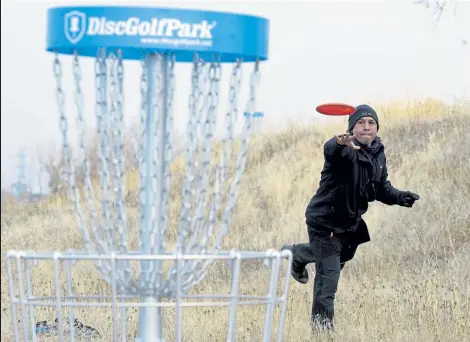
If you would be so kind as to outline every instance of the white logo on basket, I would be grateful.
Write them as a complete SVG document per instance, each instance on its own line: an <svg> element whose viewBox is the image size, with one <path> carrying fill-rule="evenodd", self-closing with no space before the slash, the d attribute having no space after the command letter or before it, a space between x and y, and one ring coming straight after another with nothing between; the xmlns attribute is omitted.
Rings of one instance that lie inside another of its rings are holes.
<svg viewBox="0 0 470 342"><path fill-rule="evenodd" d="M83 37L85 33L86 29L86 16L84 13L77 11L71 11L65 15L65 35L68 40L73 44L79 42Z"/></svg>
<svg viewBox="0 0 470 342"><path fill-rule="evenodd" d="M209 23L205 20L195 23L191 23L183 22L178 19L162 18L163 19L153 18L149 20L141 20L136 17L131 17L126 20L114 21L116 20L109 20L105 17L89 17L88 21L85 14L77 11L73 11L66 14L65 19L65 34L67 39L74 44L80 41L83 37L85 33L89 36L131 36L173 38L212 40L212 29L216 26L216 22Z"/></svg>

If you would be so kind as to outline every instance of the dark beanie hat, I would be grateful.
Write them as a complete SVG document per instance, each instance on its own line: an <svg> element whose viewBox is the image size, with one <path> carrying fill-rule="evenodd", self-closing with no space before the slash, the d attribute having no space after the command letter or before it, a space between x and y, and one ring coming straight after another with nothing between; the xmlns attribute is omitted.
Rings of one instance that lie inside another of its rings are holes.
<svg viewBox="0 0 470 342"><path fill-rule="evenodd" d="M377 131L379 128L379 123L378 116L376 112L373 108L368 105L364 104L363 104L356 107L356 111L354 113L349 116L348 125L348 132L352 132L353 128L357 121L364 117L371 117L376 121L377 125Z"/></svg>

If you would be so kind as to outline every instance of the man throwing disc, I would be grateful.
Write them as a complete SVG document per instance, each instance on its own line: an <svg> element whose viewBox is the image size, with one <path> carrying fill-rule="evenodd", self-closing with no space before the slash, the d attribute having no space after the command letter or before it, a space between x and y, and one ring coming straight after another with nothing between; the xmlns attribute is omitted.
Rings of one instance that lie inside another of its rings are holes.
<svg viewBox="0 0 470 342"><path fill-rule="evenodd" d="M402 191L393 187L388 179L384 146L378 136L379 122L377 112L368 105L361 105L349 116L347 133L335 136L324 144L324 165L318 190L308 204L305 215L309 239L309 243L285 245L281 249L290 249L293 254L292 277L304 285L308 282L308 274L305 268L307 264L315 262L314 296L311 317L314 327L329 329L333 327L334 309L334 302L341 271L345 263L353 258L357 248L360 244L370 241L368 229L362 215L367 212L369 202L378 201L388 205L397 205L405 207L412 207L415 201L420 199L418 195L408 191Z"/></svg>

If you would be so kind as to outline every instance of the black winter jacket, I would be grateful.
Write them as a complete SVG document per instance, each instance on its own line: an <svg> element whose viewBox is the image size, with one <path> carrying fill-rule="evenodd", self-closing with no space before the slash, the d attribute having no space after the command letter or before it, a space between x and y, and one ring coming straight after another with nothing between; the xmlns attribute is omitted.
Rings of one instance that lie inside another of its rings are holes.
<svg viewBox="0 0 470 342"><path fill-rule="evenodd" d="M324 155L325 161L318 190L309 203L306 210L306 222L309 227L315 227L315 230L322 230L326 234L330 233L360 235L355 237L358 244L370 240L366 225L361 216L368 210L368 203L376 200L389 205L396 205L400 204L401 191L393 187L388 179L385 154L383 145L378 137L373 142L370 147L359 145L361 149L357 151L349 147L337 144L335 136L324 144Z"/></svg>

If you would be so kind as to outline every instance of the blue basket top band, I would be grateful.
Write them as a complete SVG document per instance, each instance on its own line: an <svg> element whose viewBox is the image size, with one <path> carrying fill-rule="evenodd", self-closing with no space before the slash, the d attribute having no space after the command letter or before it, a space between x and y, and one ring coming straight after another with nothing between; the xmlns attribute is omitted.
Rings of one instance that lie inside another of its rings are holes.
<svg viewBox="0 0 470 342"><path fill-rule="evenodd" d="M252 113L248 112L244 112L244 116L260 117L264 117L264 113L262 112L254 112Z"/></svg>
<svg viewBox="0 0 470 342"><path fill-rule="evenodd" d="M63 54L73 54L76 50L80 56L96 57L100 47L109 50L121 49L123 59L140 59L149 52L170 52L174 54L177 62L193 62L195 52L206 61L232 62L240 58L245 62L268 60L269 21L264 18L248 15L208 11L144 7L76 6L72 7L56 7L48 9L46 50Z"/></svg>

